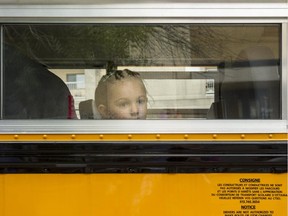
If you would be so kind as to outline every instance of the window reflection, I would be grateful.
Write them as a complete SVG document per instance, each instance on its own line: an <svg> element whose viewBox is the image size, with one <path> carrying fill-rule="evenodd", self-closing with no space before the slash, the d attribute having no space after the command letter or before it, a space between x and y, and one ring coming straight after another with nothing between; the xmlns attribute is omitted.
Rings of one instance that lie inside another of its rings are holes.
<svg viewBox="0 0 288 216"><path fill-rule="evenodd" d="M95 107L94 94L101 77L108 72L107 63L112 61L116 70L128 69L139 73L143 79L148 95L147 119L279 119L281 103L280 98L280 80L281 76L280 65L280 26L276 24L144 24L138 25L134 24L60 25L3 25L4 33L4 55L2 56L4 64L4 102L3 119L102 119ZM47 74L56 75L59 83L66 89L62 92L61 88L47 82ZM16 68L13 61L15 56L11 55L11 49L23 65Z"/></svg>

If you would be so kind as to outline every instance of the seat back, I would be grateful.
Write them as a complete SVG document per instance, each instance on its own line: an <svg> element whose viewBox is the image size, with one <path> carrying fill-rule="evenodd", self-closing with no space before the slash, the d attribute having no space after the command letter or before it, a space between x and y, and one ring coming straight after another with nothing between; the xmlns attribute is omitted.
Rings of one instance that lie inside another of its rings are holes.
<svg viewBox="0 0 288 216"><path fill-rule="evenodd" d="M81 101L79 104L79 108L80 118L83 119L99 119L101 118L100 115L96 109L95 104L93 99L88 99L90 100Z"/></svg>
<svg viewBox="0 0 288 216"><path fill-rule="evenodd" d="M37 61L31 59L20 52L20 50L5 44L3 56L4 56L4 62L3 66L4 72L3 117L5 119L74 119L76 116L73 97L63 80L51 72Z"/></svg>
<svg viewBox="0 0 288 216"><path fill-rule="evenodd" d="M245 49L240 52L235 62L230 66L224 68L224 79L220 86L218 105L220 103L222 118L229 119L280 119L280 79L278 62L275 58L273 53L269 48L261 46L254 46Z"/></svg>

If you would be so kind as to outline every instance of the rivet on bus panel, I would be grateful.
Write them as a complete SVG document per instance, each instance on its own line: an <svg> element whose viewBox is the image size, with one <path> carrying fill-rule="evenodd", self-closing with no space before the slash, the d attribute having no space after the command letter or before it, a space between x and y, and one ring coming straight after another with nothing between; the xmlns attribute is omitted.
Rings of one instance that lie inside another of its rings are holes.
<svg viewBox="0 0 288 216"><path fill-rule="evenodd" d="M128 136L128 139L132 139L132 135L130 133Z"/></svg>
<svg viewBox="0 0 288 216"><path fill-rule="evenodd" d="M213 136L213 139L215 139L217 138L217 134L213 134L212 138Z"/></svg>
<svg viewBox="0 0 288 216"><path fill-rule="evenodd" d="M186 133L184 136L184 139L188 139L189 137L188 133L187 135Z"/></svg>
<svg viewBox="0 0 288 216"><path fill-rule="evenodd" d="M75 133L74 135L73 133L71 136L72 139L75 139L76 137Z"/></svg>
<svg viewBox="0 0 288 216"><path fill-rule="evenodd" d="M45 133L43 136L43 139L47 139L47 135Z"/></svg>
<svg viewBox="0 0 288 216"><path fill-rule="evenodd" d="M245 134L241 134L241 139L244 139L245 138Z"/></svg>
<svg viewBox="0 0 288 216"><path fill-rule="evenodd" d="M99 135L99 138L102 139L104 138L104 135L100 134L102 135Z"/></svg>
<svg viewBox="0 0 288 216"><path fill-rule="evenodd" d="M156 137L158 139L160 139L161 135L159 134L157 134Z"/></svg>
<svg viewBox="0 0 288 216"><path fill-rule="evenodd" d="M270 139L273 138L273 134L269 134L269 137Z"/></svg>
<svg viewBox="0 0 288 216"><path fill-rule="evenodd" d="M18 139L20 137L18 135L14 135L14 139Z"/></svg>

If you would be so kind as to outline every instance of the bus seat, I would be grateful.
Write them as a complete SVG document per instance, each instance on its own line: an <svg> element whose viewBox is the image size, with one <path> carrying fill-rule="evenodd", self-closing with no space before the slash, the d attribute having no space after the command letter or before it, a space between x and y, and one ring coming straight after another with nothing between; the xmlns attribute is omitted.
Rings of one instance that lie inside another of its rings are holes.
<svg viewBox="0 0 288 216"><path fill-rule="evenodd" d="M3 118L6 119L75 119L76 116L73 97L63 80L48 70L46 67L22 54L20 50L5 44L3 53L4 63L3 67L4 71Z"/></svg>
<svg viewBox="0 0 288 216"><path fill-rule="evenodd" d="M82 101L79 104L79 108L80 118L83 119L100 119L100 115L97 110L95 106L93 98L88 100Z"/></svg>
<svg viewBox="0 0 288 216"><path fill-rule="evenodd" d="M218 103L220 103L222 108L222 118L229 119L280 119L280 77L278 69L278 63L271 49L263 46L255 46L244 49L240 52L235 62L232 63L231 67L224 67L224 77L219 93L219 99Z"/></svg>

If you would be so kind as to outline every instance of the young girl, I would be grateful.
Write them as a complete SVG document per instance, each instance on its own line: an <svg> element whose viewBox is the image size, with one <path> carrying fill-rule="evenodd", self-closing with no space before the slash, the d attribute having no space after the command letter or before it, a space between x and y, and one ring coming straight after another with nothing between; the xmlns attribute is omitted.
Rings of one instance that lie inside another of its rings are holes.
<svg viewBox="0 0 288 216"><path fill-rule="evenodd" d="M101 78L95 91L95 104L98 111L103 119L145 119L147 112L147 94L145 86L141 78L139 73L135 72L126 69L124 70L115 70L106 75Z"/></svg>

